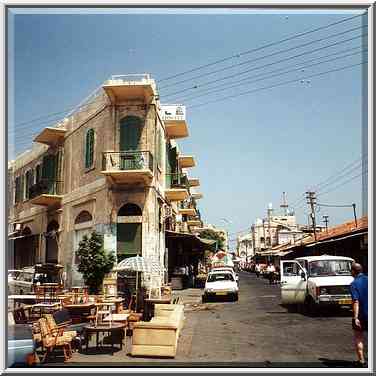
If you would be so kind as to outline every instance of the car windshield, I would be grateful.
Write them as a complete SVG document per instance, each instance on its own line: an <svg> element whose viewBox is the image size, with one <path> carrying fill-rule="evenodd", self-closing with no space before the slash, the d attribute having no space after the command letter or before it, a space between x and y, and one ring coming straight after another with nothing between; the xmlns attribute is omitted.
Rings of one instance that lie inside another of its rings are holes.
<svg viewBox="0 0 376 376"><path fill-rule="evenodd" d="M351 267L352 261L348 260L320 260L316 261L311 261L309 264L309 272L311 277L320 276L328 276L347 275L351 275Z"/></svg>
<svg viewBox="0 0 376 376"><path fill-rule="evenodd" d="M210 274L208 277L208 282L226 281L226 280L230 281L234 281L234 279L231 273L213 273L215 274Z"/></svg>

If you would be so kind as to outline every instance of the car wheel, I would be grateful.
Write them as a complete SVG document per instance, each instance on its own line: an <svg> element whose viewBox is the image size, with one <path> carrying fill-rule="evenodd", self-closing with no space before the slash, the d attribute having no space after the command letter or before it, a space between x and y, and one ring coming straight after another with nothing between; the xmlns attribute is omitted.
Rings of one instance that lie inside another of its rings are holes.
<svg viewBox="0 0 376 376"><path fill-rule="evenodd" d="M234 302L238 301L238 293L235 293L233 297L233 301L236 301Z"/></svg>
<svg viewBox="0 0 376 376"><path fill-rule="evenodd" d="M202 295L202 302L203 304L207 302L207 297L204 295Z"/></svg>

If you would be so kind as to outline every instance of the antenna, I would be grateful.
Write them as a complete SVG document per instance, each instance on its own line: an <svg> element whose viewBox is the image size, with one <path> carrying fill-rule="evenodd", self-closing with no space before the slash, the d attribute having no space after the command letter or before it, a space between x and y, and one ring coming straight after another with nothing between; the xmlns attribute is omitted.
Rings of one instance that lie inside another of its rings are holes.
<svg viewBox="0 0 376 376"><path fill-rule="evenodd" d="M286 192L283 192L283 196L282 203L280 206L283 210L284 215L287 216L288 214L288 205L287 201Z"/></svg>

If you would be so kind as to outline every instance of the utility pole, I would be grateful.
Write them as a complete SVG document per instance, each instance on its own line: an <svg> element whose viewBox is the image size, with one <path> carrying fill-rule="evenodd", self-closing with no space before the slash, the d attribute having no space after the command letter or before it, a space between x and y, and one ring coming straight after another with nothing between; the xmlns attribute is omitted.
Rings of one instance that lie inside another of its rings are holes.
<svg viewBox="0 0 376 376"><path fill-rule="evenodd" d="M323 215L323 221L325 224L326 228L326 232L328 232L328 223L329 219L328 221L329 216L327 215Z"/></svg>
<svg viewBox="0 0 376 376"><path fill-rule="evenodd" d="M356 209L356 205L354 202L352 205L353 209L355 224L356 228L357 226L357 222Z"/></svg>
<svg viewBox="0 0 376 376"><path fill-rule="evenodd" d="M267 215L268 213L268 222L269 240L269 248L267 249L271 250L272 246L272 242L271 225L271 216L273 209L272 210L272 206L271 202L268 206ZM271 256L268 257L271 258Z"/></svg>
<svg viewBox="0 0 376 376"><path fill-rule="evenodd" d="M315 192L311 191L307 191L306 194L307 204L309 204L311 208L311 215L313 228L314 234L315 243L317 242L316 229L315 207L316 201Z"/></svg>

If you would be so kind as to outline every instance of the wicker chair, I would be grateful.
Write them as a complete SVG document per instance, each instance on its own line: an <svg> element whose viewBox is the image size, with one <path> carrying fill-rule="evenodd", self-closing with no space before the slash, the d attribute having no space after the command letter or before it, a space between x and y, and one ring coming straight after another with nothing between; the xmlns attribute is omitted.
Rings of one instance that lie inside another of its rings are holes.
<svg viewBox="0 0 376 376"><path fill-rule="evenodd" d="M64 353L64 360L66 361L70 359L72 355L71 346L72 339L71 336L64 334L64 330L63 328L56 330L53 333L49 328L46 318L42 318L38 320L40 326L41 336L43 348L45 348L46 352L42 360L42 363L46 361L49 355L53 354L55 349L62 348Z"/></svg>

